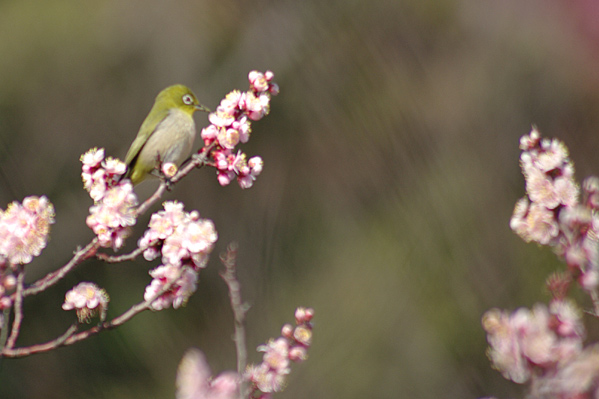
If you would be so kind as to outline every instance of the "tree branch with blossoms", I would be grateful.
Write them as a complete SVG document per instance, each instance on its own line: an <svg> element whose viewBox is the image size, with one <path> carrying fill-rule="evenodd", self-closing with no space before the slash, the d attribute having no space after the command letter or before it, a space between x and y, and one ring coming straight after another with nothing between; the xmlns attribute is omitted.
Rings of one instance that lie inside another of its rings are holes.
<svg viewBox="0 0 599 399"><path fill-rule="evenodd" d="M495 309L485 312L482 321L489 342L488 355L494 368L501 372L505 378L529 387L527 398L544 398L575 399L599 397L599 343L583 345L586 334L583 322L583 312L574 300L568 297L568 292L576 285L588 294L593 310L585 313L599 318L599 298L597 293L599 279L599 177L586 178L580 187L574 179L574 167L564 143L558 140L542 138L537 129L533 128L529 135L523 136L520 141L521 156L520 163L525 180L527 196L517 202L509 226L526 242L533 242L551 248L557 256L565 262L566 268L549 276L546 283L551 299L548 305L538 303L531 309L521 308L511 312Z"/></svg>
<svg viewBox="0 0 599 399"><path fill-rule="evenodd" d="M173 164L160 164L154 174L162 179L152 196L140 203L129 180L125 178L127 167L122 161L106 155L104 149L93 148L81 156L83 185L93 201L86 222L96 236L87 244L78 248L68 262L34 282L25 285L27 266L46 247L51 223L55 223L54 207L45 196L25 198L22 203L12 202L0 215L0 335L0 357L18 358L46 352L71 345L120 326L147 310L157 311L184 306L197 287L200 270L205 268L218 237L214 222L201 218L198 210L186 211L182 202L168 200L162 204L162 209L152 214L146 230L137 242L137 247L127 254L111 254L103 251L106 247L118 252L130 236L138 217L151 209L173 185L178 183L193 170L207 166L215 169L218 181L223 187L236 180L242 189L250 188L264 167L261 157L248 158L237 146L248 141L251 133L251 123L261 119L269 113L271 96L279 93L273 73L252 71L248 76L250 87L245 93L237 90L230 92L209 116L210 125L201 130L204 145L179 168ZM237 371L225 372L213 379L202 351L191 349L182 359L177 378L177 399L197 399L270 398L273 393L282 390L292 362L300 362L306 359L312 336L313 309L299 308L295 312L296 325L285 324L280 337L258 347L264 354L262 363L246 367L247 357L244 322L249 305L242 301L240 284L236 276L237 244L231 244L221 259L226 269L221 274L229 290L230 303L234 313L234 340L237 350ZM75 312L76 320L59 336L46 342L24 346L17 345L24 317L23 303L26 298L45 292L91 257L109 264L135 260L141 256L149 262L159 258L162 263L148 272L152 280L143 293L143 299L112 319L108 318L110 297L107 291L92 282L82 281L66 293L62 309ZM87 326L96 319L96 325Z"/></svg>

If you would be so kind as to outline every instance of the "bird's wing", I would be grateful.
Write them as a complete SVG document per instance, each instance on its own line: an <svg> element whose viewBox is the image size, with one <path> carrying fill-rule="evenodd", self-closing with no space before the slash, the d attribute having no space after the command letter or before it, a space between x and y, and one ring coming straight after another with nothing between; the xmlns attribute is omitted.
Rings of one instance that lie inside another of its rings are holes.
<svg viewBox="0 0 599 399"><path fill-rule="evenodd" d="M168 109L163 109L165 110L154 112L150 112L142 124L137 135L126 156L125 162L129 167L131 169L132 164L135 160L151 135L155 132L158 125L162 121L168 116Z"/></svg>

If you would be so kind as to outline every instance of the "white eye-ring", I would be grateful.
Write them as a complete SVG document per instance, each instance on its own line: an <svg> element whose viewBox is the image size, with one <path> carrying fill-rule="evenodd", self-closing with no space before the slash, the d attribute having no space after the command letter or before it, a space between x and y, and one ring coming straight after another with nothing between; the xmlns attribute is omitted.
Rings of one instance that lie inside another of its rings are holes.
<svg viewBox="0 0 599 399"><path fill-rule="evenodd" d="M195 102L194 101L191 95L187 94L186 94L182 96L182 100L184 104L191 105Z"/></svg>

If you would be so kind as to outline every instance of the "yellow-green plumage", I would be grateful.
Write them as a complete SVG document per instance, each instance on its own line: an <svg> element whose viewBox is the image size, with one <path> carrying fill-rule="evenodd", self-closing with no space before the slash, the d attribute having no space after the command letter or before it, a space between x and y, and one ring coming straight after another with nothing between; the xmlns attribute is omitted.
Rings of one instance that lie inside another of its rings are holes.
<svg viewBox="0 0 599 399"><path fill-rule="evenodd" d="M130 178L133 184L137 184L145 179L156 167L159 163L175 163L178 167L190 155L196 134L195 124L193 118L194 112L198 110L208 110L200 104L192 91L184 85L173 85L161 91L156 98L152 108L142 124L139 131L126 156L125 162L128 166L128 171L126 177Z"/></svg>

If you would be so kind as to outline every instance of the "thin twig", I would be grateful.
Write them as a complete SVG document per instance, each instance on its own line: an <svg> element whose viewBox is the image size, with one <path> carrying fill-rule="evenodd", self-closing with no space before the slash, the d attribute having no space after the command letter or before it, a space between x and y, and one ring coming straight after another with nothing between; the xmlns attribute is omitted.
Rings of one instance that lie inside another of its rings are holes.
<svg viewBox="0 0 599 399"><path fill-rule="evenodd" d="M23 266L19 264L17 274L17 283L15 295L14 306L14 319L10 335L6 343L6 348L10 349L14 347L19 334L21 325L23 318L23 311L22 306L23 302L24 280L25 275Z"/></svg>
<svg viewBox="0 0 599 399"><path fill-rule="evenodd" d="M7 338L8 338L8 332L9 322L10 320L11 308L6 308L3 310L2 319L2 324L0 327L1 328L0 335L0 353L5 346Z"/></svg>
<svg viewBox="0 0 599 399"><path fill-rule="evenodd" d="M128 254L118 255L120 256L109 255L105 253L100 252L96 253L96 258L103 261L107 263L120 263L125 261L129 261L134 259L145 251L147 248L138 247L135 250Z"/></svg>
<svg viewBox="0 0 599 399"><path fill-rule="evenodd" d="M227 248L225 253L221 255L221 260L226 269L220 274L228 287L231 306L233 311L235 321L234 326L234 341L236 345L237 359L237 370L240 376L245 370L247 359L247 355L245 331L244 323L246 314L249 309L249 305L242 302L240 284L236 276L236 265L237 251L238 247L237 243L233 242Z"/></svg>

